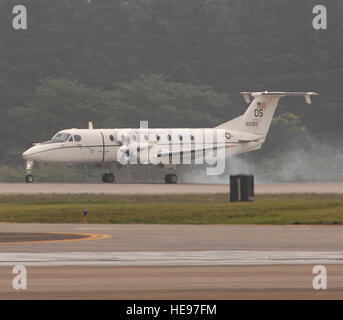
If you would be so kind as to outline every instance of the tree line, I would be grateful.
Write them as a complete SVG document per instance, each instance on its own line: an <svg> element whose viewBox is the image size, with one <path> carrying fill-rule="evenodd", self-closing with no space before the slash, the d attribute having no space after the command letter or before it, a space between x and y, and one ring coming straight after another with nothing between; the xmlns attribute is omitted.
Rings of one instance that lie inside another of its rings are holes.
<svg viewBox="0 0 343 320"><path fill-rule="evenodd" d="M287 148L290 136L302 148L335 140L342 144L341 84L343 79L343 44L341 16L343 12L343 3L338 0L322 1L328 9L328 30L317 31L312 28L312 9L317 1L233 0L62 0L56 1L48 0L22 1L28 12L28 30L17 31L11 27L13 0L0 0L0 126L1 140L0 164L16 166L22 163L21 153L31 142L47 139L60 129L71 127L86 127L88 121L93 120L96 127L138 127L140 120L148 120L151 127L205 127L215 126L241 114L246 106L238 92L247 90L316 91L320 93L309 107L299 98L281 100L272 129L265 146L265 154L269 155Z"/></svg>

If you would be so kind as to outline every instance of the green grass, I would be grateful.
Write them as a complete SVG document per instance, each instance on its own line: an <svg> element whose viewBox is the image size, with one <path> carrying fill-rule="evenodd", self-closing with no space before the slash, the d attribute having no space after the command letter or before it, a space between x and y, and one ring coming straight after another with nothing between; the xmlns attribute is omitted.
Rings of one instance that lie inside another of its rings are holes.
<svg viewBox="0 0 343 320"><path fill-rule="evenodd" d="M83 223L83 210L88 210L88 223L138 223L161 224L343 224L343 195L328 194L324 195L311 194L301 195L297 194L279 195L257 195L255 202L243 203L232 203L228 201L228 195L224 194L210 195L165 195L161 196L129 195L125 196L117 195L30 195L0 196L0 222L59 223Z"/></svg>

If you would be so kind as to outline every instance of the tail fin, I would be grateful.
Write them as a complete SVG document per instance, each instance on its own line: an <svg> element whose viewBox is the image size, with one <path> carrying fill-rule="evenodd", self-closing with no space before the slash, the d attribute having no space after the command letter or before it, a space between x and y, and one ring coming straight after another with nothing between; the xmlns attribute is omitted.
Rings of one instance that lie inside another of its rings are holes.
<svg viewBox="0 0 343 320"><path fill-rule="evenodd" d="M274 114L280 98L284 96L305 96L306 102L311 104L311 96L318 94L313 92L242 92L246 102L250 103L250 96L255 98L254 99L249 106L243 115L225 123L217 127L219 129L227 129L234 130L266 136L268 131Z"/></svg>

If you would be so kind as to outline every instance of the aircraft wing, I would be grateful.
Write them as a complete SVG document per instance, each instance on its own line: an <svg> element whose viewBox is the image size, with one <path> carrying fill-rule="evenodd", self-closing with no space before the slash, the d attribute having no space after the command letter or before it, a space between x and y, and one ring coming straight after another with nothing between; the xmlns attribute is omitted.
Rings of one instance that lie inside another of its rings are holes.
<svg viewBox="0 0 343 320"><path fill-rule="evenodd" d="M174 154L178 154L183 155L183 154L199 152L204 152L212 150L217 150L222 148L226 148L233 147L239 144L239 143L260 142L262 138L263 140L265 137L265 135L260 135L248 133L239 132L235 132L234 135L235 139L230 140L230 142L221 142L213 146L205 147L207 146L196 148L190 148L182 149L181 146L177 150L173 151L167 150L160 150L160 151L156 153L156 157L160 157L171 156Z"/></svg>
<svg viewBox="0 0 343 320"><path fill-rule="evenodd" d="M179 150L173 151L161 151L156 154L156 157L163 157L175 155L181 154L180 155L191 153L202 152L204 152L212 150L216 150L224 148L228 148L232 146L224 143L221 144L216 146L215 146L199 148L190 148L184 149L180 148Z"/></svg>

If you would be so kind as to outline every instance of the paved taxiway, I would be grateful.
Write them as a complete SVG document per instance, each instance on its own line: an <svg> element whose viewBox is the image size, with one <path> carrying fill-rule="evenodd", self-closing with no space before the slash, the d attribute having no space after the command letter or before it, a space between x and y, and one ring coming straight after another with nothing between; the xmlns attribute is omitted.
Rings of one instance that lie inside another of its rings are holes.
<svg viewBox="0 0 343 320"><path fill-rule="evenodd" d="M0 194L49 194L53 193L58 194L80 194L84 193L97 194L188 194L221 193L227 193L230 186L222 184L177 184L173 185L163 184L89 184L41 183L35 183L31 184L21 183L0 183ZM275 183L271 184L255 184L255 194L274 193L338 193L343 194L343 183Z"/></svg>
<svg viewBox="0 0 343 320"><path fill-rule="evenodd" d="M342 226L284 226L190 225L95 225L73 224L0 224L0 233L72 233L91 234L90 239L84 238L67 241L43 241L23 243L0 244L0 298L78 298L153 299L157 298L172 299L189 299L272 298L318 298L343 299L343 269ZM28 291L20 292L13 290L11 284L13 277L11 267L21 263L28 267ZM328 290L319 292L312 288L313 265L324 264L328 269Z"/></svg>

